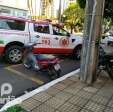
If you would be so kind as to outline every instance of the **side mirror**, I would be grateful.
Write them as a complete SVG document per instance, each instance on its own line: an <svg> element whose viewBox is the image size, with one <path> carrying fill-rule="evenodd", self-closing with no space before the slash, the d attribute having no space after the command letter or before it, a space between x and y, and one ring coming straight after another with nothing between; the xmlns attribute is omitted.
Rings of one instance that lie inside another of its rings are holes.
<svg viewBox="0 0 113 112"><path fill-rule="evenodd" d="M41 36L37 35L34 37L38 38Z"/></svg>
<svg viewBox="0 0 113 112"><path fill-rule="evenodd" d="M106 36L104 36L106 35L102 36L102 39L105 39Z"/></svg>

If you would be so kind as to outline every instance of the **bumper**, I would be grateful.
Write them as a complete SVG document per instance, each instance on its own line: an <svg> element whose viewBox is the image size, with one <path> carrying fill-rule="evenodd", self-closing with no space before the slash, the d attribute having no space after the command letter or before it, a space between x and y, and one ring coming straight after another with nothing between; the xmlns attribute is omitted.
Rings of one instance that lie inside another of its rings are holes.
<svg viewBox="0 0 113 112"><path fill-rule="evenodd" d="M3 55L5 47L0 46L0 56Z"/></svg>

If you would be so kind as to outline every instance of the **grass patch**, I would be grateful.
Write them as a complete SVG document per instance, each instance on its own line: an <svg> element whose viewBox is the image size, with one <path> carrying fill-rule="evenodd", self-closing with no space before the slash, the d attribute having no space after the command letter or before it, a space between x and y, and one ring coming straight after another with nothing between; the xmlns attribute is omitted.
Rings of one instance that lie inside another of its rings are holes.
<svg viewBox="0 0 113 112"><path fill-rule="evenodd" d="M28 112L21 107L17 105L9 108L5 111L3 112Z"/></svg>

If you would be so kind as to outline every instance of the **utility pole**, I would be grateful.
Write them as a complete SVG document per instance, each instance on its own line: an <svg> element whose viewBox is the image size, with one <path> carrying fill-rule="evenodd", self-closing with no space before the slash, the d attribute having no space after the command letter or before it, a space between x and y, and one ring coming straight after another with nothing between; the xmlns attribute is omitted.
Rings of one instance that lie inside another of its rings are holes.
<svg viewBox="0 0 113 112"><path fill-rule="evenodd" d="M58 18L58 22L61 23L61 6L62 8L61 0L59 0L59 5Z"/></svg>
<svg viewBox="0 0 113 112"><path fill-rule="evenodd" d="M81 66L81 70L80 68L81 74L80 79L84 82L88 84L92 84L96 79L97 59L98 61L98 45L96 44L97 40L99 40L101 36L102 19L103 15L104 9L105 0L87 0L86 7L86 16L84 30L84 35L83 46L82 55Z"/></svg>
<svg viewBox="0 0 113 112"><path fill-rule="evenodd" d="M37 0L34 1L35 5L35 20L37 20L37 1L36 3Z"/></svg>

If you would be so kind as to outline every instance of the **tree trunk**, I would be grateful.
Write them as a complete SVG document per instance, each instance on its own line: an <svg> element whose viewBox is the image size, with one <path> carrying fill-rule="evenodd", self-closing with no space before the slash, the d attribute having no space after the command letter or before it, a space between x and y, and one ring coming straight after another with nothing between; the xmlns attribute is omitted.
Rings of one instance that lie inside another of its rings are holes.
<svg viewBox="0 0 113 112"><path fill-rule="evenodd" d="M72 35L73 31L73 27L71 25L71 30L70 32Z"/></svg>

